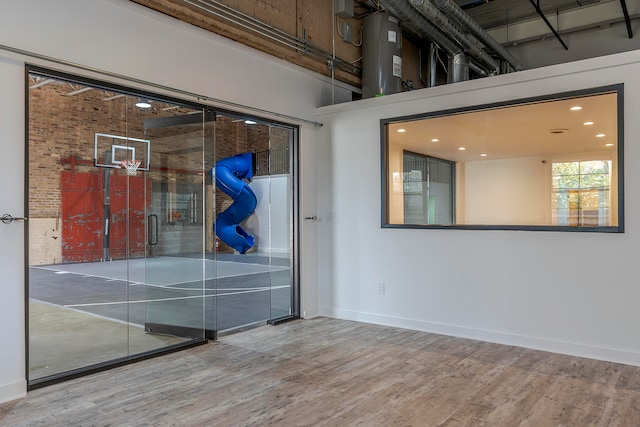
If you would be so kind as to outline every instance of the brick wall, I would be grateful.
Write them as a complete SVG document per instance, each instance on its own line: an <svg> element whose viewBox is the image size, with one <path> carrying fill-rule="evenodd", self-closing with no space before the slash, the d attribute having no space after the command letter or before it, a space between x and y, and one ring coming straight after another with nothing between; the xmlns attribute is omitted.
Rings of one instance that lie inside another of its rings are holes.
<svg viewBox="0 0 640 427"><path fill-rule="evenodd" d="M61 170L97 174L101 170L93 165L95 132L151 140L150 171L144 174L153 182L164 183L166 188L177 185L201 188L205 183L209 199L214 198L208 170L220 159L240 153L265 151L271 148L289 146L288 131L264 124L248 125L238 118L219 114L215 123L183 125L149 129L145 136L144 119L185 116L195 110L157 101L149 111L135 107L136 97L96 88L74 94L88 86L58 81L43 84L47 78L35 76L30 77L30 86L42 84L29 90L29 168L29 199L28 216L34 220L30 233L30 264L61 263L60 248L64 238L52 238L51 229L60 235L61 201ZM201 249L201 234L189 229L200 230L202 223L191 225L185 222L169 230L167 221L163 221L164 246L154 248L159 254L197 252ZM207 249L213 250L214 242L212 227L214 215L213 211L207 212L204 221L208 231ZM219 190L215 195L215 216L233 202ZM125 174L123 169L115 169L110 173ZM154 209L167 209L153 201Z"/></svg>

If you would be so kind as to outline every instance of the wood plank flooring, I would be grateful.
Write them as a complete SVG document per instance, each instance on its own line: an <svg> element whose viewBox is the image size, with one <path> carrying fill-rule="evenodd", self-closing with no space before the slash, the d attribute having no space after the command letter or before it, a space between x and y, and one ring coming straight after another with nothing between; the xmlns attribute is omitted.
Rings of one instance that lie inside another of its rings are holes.
<svg viewBox="0 0 640 427"><path fill-rule="evenodd" d="M317 318L264 327L222 337L220 341L30 392L26 398L0 405L0 426L447 426L640 426L640 368L629 366L433 334L326 318Z"/></svg>

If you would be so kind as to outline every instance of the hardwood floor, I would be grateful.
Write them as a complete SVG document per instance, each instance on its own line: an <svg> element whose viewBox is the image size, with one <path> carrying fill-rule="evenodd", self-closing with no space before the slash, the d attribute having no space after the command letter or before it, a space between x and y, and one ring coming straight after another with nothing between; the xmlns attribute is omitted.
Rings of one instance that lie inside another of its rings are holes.
<svg viewBox="0 0 640 427"><path fill-rule="evenodd" d="M223 337L217 342L30 392L26 398L0 405L0 426L431 426L640 426L640 368L427 333L325 318L318 318L263 327Z"/></svg>

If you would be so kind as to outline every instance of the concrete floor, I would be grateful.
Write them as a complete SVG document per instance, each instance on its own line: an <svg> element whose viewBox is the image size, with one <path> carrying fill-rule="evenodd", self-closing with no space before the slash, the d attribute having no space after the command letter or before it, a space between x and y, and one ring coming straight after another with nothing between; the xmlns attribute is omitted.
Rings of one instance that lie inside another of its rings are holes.
<svg viewBox="0 0 640 427"><path fill-rule="evenodd" d="M29 379L33 380L66 371L169 346L187 341L187 339L167 336L148 334L140 327L47 303L38 302L31 300L29 306L30 314L29 359L30 370Z"/></svg>

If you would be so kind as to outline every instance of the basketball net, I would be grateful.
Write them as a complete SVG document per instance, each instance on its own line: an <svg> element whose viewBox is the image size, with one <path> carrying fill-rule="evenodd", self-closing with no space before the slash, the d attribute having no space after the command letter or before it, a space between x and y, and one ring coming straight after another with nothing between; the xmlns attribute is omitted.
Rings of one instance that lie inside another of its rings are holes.
<svg viewBox="0 0 640 427"><path fill-rule="evenodd" d="M141 163L141 161L131 160L122 160L121 163L121 168L123 168L127 170L129 176L136 176L137 174L137 170Z"/></svg>

